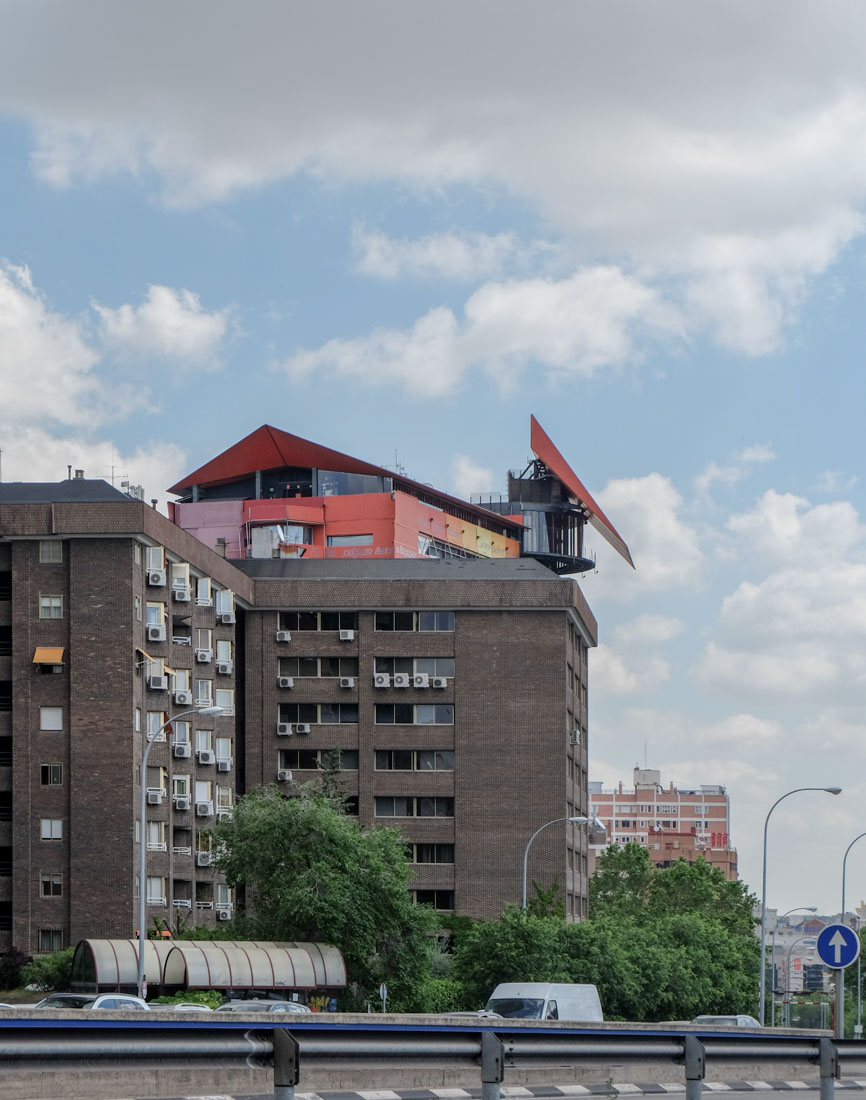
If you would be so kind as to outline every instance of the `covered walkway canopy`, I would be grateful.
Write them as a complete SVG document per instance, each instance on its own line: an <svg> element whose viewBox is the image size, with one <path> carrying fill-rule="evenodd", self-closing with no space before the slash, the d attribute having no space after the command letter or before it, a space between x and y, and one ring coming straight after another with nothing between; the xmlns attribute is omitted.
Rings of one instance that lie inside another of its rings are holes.
<svg viewBox="0 0 866 1100"><path fill-rule="evenodd" d="M346 968L341 952L332 945L304 942L232 941L199 941L165 939L145 942L144 972L150 987L173 991L187 989L286 991L322 991L346 988ZM72 967L72 989L78 992L133 991L137 985L138 961L138 940L81 940L75 950Z"/></svg>

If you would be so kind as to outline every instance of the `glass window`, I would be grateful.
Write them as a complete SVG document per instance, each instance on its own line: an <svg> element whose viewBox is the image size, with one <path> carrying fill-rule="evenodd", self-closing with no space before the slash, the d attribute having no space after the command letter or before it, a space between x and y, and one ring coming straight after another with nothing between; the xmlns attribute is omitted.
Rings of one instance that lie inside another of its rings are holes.
<svg viewBox="0 0 866 1100"><path fill-rule="evenodd" d="M52 953L63 949L63 931L60 929L39 929L38 938L38 949L40 953Z"/></svg>
<svg viewBox="0 0 866 1100"><path fill-rule="evenodd" d="M212 800L212 791L213 785L211 781L197 781L195 783L195 801L208 802Z"/></svg>
<svg viewBox="0 0 866 1100"><path fill-rule="evenodd" d="M43 818L41 821L41 839L46 840L61 840L63 835L63 824L61 819L47 819Z"/></svg>
<svg viewBox="0 0 866 1100"><path fill-rule="evenodd" d="M147 904L165 905L165 878L158 876L148 876L146 881L147 899Z"/></svg>
<svg viewBox="0 0 866 1100"><path fill-rule="evenodd" d="M63 707L54 707L40 706L40 730L45 731L62 731L63 727Z"/></svg>
<svg viewBox="0 0 866 1100"><path fill-rule="evenodd" d="M233 657L233 646L230 640L221 639L216 642L216 660L219 662L231 661Z"/></svg>
<svg viewBox="0 0 866 1100"><path fill-rule="evenodd" d="M217 760L231 761L232 757L232 745L231 738L225 737L217 737L215 741L215 751Z"/></svg>
<svg viewBox="0 0 866 1100"><path fill-rule="evenodd" d="M181 720L172 722L172 730L174 735L173 744L189 743L191 727L190 722L186 720Z"/></svg>
<svg viewBox="0 0 866 1100"><path fill-rule="evenodd" d="M162 625L165 621L165 607L163 603L159 602L148 602L146 605L146 621L147 625Z"/></svg>
<svg viewBox="0 0 866 1100"><path fill-rule="evenodd" d="M195 730L195 752L206 751L211 751L213 748L213 731L207 730Z"/></svg>
<svg viewBox="0 0 866 1100"><path fill-rule="evenodd" d="M327 536L327 545L330 547L355 546L365 546L373 544L373 536L371 532L370 534L340 535L331 535Z"/></svg>
<svg viewBox="0 0 866 1100"><path fill-rule="evenodd" d="M62 785L62 764L58 763L40 764L41 785L48 786L57 786Z"/></svg>
<svg viewBox="0 0 866 1100"><path fill-rule="evenodd" d="M212 630L209 628L196 628L195 633L195 648L200 649L212 649Z"/></svg>
<svg viewBox="0 0 866 1100"><path fill-rule="evenodd" d="M449 611L439 611L435 612L418 612L418 630L426 632L433 631L454 631L454 613Z"/></svg>
<svg viewBox="0 0 866 1100"><path fill-rule="evenodd" d="M215 606L216 612L221 614L234 612L234 600L233 591L226 589L221 589L216 591L215 596Z"/></svg>
<svg viewBox="0 0 866 1100"><path fill-rule="evenodd" d="M159 546L154 546L146 548L146 566L148 570L157 570L165 568L165 552L163 547Z"/></svg>
<svg viewBox="0 0 866 1100"><path fill-rule="evenodd" d="M195 688L195 704L201 706L212 706L212 681L196 679L194 682Z"/></svg>
<svg viewBox="0 0 866 1100"><path fill-rule="evenodd" d="M39 559L41 563L60 563L63 559L63 544L61 540L40 540L39 547Z"/></svg>
<svg viewBox="0 0 866 1100"><path fill-rule="evenodd" d="M183 562L179 563L173 563L171 566L171 583L173 588L178 589L188 589L190 586L190 568L188 563Z"/></svg>
<svg viewBox="0 0 866 1100"><path fill-rule="evenodd" d="M172 796L188 796L190 792L190 775L173 775L171 781L171 790Z"/></svg>
<svg viewBox="0 0 866 1100"><path fill-rule="evenodd" d="M62 874L42 874L40 877L40 892L42 897L57 897L62 896Z"/></svg>
<svg viewBox="0 0 866 1100"><path fill-rule="evenodd" d="M439 657L435 658L416 658L414 662L414 671L417 673L425 673L431 676L453 678L455 674L455 662L453 658L448 658Z"/></svg>
<svg viewBox="0 0 866 1100"><path fill-rule="evenodd" d="M148 711L146 714L146 725L147 741L157 739L161 741L165 741L165 732L162 728L166 720L166 715L161 711Z"/></svg>
<svg viewBox="0 0 866 1100"><path fill-rule="evenodd" d="M214 696L215 705L223 707L223 714L230 716L234 714L234 689L215 689Z"/></svg>
<svg viewBox="0 0 866 1100"><path fill-rule="evenodd" d="M196 601L199 606L209 606L212 602L212 583L210 578L202 577L197 580L196 585Z"/></svg>
<svg viewBox="0 0 866 1100"><path fill-rule="evenodd" d="M415 897L416 903L430 905L435 909L441 911L447 911L455 909L454 891L450 890L415 890Z"/></svg>
<svg viewBox="0 0 866 1100"><path fill-rule="evenodd" d="M142 621L142 600L140 596L136 595L134 597L134 612L136 621Z"/></svg>
<svg viewBox="0 0 866 1100"><path fill-rule="evenodd" d="M58 595L46 595L40 596L39 609L39 617L44 619L51 618L63 618L63 605L62 596Z"/></svg>

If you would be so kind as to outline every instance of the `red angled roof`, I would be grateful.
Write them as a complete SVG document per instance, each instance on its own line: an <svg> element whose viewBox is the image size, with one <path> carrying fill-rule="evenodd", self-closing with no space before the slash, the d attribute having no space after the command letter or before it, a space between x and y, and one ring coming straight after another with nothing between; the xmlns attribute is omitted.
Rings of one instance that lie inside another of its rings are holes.
<svg viewBox="0 0 866 1100"><path fill-rule="evenodd" d="M196 484L206 486L230 482L260 470L277 469L283 467L312 467L346 473L369 474L377 476L394 477L393 472L351 457L268 425L263 425L170 488L169 492L179 494Z"/></svg>
<svg viewBox="0 0 866 1100"><path fill-rule="evenodd" d="M565 486L574 502L581 505L588 514L588 521L623 558L634 568L634 564L627 546L602 510L541 427L533 414L531 420L531 449L536 456Z"/></svg>

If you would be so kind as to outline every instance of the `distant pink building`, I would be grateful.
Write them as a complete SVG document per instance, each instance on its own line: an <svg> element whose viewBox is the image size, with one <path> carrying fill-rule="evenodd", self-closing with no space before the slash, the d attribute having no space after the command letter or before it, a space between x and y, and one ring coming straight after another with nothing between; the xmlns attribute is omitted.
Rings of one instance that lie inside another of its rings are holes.
<svg viewBox="0 0 866 1100"><path fill-rule="evenodd" d="M672 782L668 788L662 788L659 770L634 768L634 789L624 788L622 781L615 789L603 789L600 782L588 782L591 812L604 826L605 832L590 833L590 869L594 870L595 855L609 844L635 842L646 848L653 863L658 866L668 866L682 858L691 863L701 856L713 866L719 867L730 882L737 879L737 854L730 842L730 803L725 787L716 785L702 785L695 789L677 789Z"/></svg>

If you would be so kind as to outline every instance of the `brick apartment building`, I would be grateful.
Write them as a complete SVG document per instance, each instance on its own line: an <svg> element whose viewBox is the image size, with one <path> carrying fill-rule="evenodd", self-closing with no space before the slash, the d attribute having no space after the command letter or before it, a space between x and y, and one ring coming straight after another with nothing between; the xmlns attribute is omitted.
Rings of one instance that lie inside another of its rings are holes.
<svg viewBox="0 0 866 1100"><path fill-rule="evenodd" d="M625 788L621 781L615 789L603 789L600 782L590 781L588 793L593 816L605 827L604 833L597 832L590 837L590 874L594 871L596 854L609 844L634 842L644 846L655 865L665 867L680 859L692 862L701 857L722 870L729 881L737 880L737 853L730 843L730 804L726 789L717 785L703 785L695 789L676 788L672 783L665 789L661 784L661 774L659 770L634 768L632 789Z"/></svg>
<svg viewBox="0 0 866 1100"><path fill-rule="evenodd" d="M589 521L627 556L626 546L533 420L533 469L510 475L508 496L484 506L461 501L371 467L358 474L358 461L268 428L222 455L217 478L198 472L179 488L173 519L105 483L76 476L55 484L0 484L0 945L47 952L88 937L129 937L137 926L139 842L147 845L147 916L205 926L231 916L237 900L212 867L208 831L239 795L260 784L277 783L286 794L315 776L324 752L338 747L351 807L363 826L399 824L405 832L416 900L467 915L492 919L519 896L524 846L536 827L554 819L587 814L587 650L596 643L596 623L576 583L556 574L588 567L581 532ZM559 880L571 920L586 915L587 843L582 826L548 828L533 844L529 875L546 884ZM146 740L171 721L150 752L147 775L139 774ZM140 782L146 784L147 821L139 823ZM189 712L212 703L224 708L216 717Z"/></svg>

